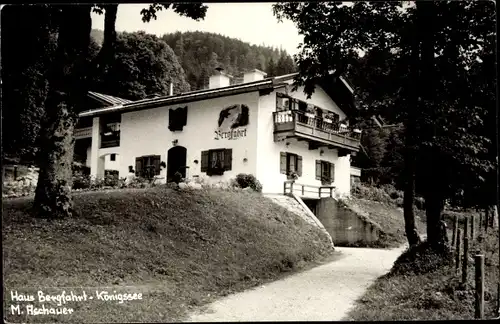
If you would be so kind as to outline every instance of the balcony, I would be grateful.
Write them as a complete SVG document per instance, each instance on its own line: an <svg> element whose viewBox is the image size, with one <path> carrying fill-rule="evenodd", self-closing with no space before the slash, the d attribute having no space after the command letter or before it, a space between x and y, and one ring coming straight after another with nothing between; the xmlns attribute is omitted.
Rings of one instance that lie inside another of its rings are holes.
<svg viewBox="0 0 500 324"><path fill-rule="evenodd" d="M74 138L77 139L89 138L92 137L92 127L87 127L83 128L79 128L74 130Z"/></svg>
<svg viewBox="0 0 500 324"><path fill-rule="evenodd" d="M332 148L342 148L351 151L358 152L360 144L361 132L351 131L345 127L341 127L341 125L323 118L315 117L311 117L300 111L294 111L288 110L273 113L274 123L274 141L281 141L287 138L296 138L308 141L313 144L313 148L322 146L326 146Z"/></svg>

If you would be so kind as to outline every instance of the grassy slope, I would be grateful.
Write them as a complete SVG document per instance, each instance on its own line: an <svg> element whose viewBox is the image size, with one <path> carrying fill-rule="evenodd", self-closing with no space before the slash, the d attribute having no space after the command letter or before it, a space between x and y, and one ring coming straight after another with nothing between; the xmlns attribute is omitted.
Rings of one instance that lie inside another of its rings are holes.
<svg viewBox="0 0 500 324"><path fill-rule="evenodd" d="M485 255L485 318L491 318L495 315L497 284L499 279L498 268L498 232L490 229L488 234L481 239L476 240L470 249L471 255L468 265L468 281L464 288L460 283L461 274L457 275L453 261L447 262L438 259L428 258L416 264L410 264L411 268L404 272L393 269L391 273L378 279L358 302L356 307L350 312L349 319L357 321L410 320L431 320L474 319L474 293L475 289L474 276L474 264L472 255L479 251ZM429 272L413 273L409 270L418 267L430 268Z"/></svg>
<svg viewBox="0 0 500 324"><path fill-rule="evenodd" d="M71 316L30 316L25 321L97 322L102 321L130 322L135 321L175 321L183 318L191 308L207 303L220 296L245 289L282 276L287 272L301 268L308 263L330 256L332 252L323 233L256 193L240 193L217 190L176 191L165 188L154 188L104 192L75 193L76 218L53 221L29 218L28 213L31 199L17 199L3 202L4 294L9 294L13 288L26 293L25 287L34 287L50 291L49 287L99 287L110 286L109 292L143 292L144 300L119 304L115 302L92 302L73 304L75 311ZM7 316L12 321L20 321L17 317Z"/></svg>
<svg viewBox="0 0 500 324"><path fill-rule="evenodd" d="M345 202L350 209L365 215L374 222L380 225L384 232L381 236L377 245L381 247L395 247L399 246L407 241L405 233L403 210L397 207L392 204L357 198L351 198ZM425 234L426 230L425 223L425 216L424 211L416 210L415 217L417 229L420 235Z"/></svg>

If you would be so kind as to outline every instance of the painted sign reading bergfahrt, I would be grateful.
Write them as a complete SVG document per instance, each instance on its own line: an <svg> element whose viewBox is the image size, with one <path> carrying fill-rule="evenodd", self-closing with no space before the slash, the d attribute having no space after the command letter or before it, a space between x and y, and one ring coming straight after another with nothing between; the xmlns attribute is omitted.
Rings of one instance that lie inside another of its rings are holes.
<svg viewBox="0 0 500 324"><path fill-rule="evenodd" d="M246 126L248 125L249 117L249 109L247 105L241 104L236 104L225 108L220 112L219 117L218 124L218 128L215 132L215 139L218 140L224 139L233 140L243 137L247 137L247 130Z"/></svg>

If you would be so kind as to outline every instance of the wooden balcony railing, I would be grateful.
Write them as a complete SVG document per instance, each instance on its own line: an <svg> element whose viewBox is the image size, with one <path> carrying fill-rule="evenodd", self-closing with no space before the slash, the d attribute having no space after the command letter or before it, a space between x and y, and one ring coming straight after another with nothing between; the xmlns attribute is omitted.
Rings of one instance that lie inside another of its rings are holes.
<svg viewBox="0 0 500 324"><path fill-rule="evenodd" d="M103 148L117 147L120 146L120 133L119 131L115 131L110 135L105 135L105 133L101 134L101 143L100 147Z"/></svg>
<svg viewBox="0 0 500 324"><path fill-rule="evenodd" d="M87 127L85 128L79 128L74 130L74 138L76 139L80 139L85 138L92 137L92 127Z"/></svg>
<svg viewBox="0 0 500 324"><path fill-rule="evenodd" d="M282 111L273 113L275 127L275 131L279 131L281 127L278 127L282 124L297 125L297 124L306 125L311 128L319 130L324 132L328 134L334 134L344 136L356 140L360 140L361 136L361 131L350 130L338 122L330 121L328 119L316 117L310 117L305 113L301 111L289 111Z"/></svg>
<svg viewBox="0 0 500 324"><path fill-rule="evenodd" d="M296 183L295 184L295 180L288 180L284 182L283 188L283 192L285 195L290 193L296 193L302 196L306 196L306 193L311 193L315 195L317 194L318 198L333 197L333 192L336 186L315 186Z"/></svg>

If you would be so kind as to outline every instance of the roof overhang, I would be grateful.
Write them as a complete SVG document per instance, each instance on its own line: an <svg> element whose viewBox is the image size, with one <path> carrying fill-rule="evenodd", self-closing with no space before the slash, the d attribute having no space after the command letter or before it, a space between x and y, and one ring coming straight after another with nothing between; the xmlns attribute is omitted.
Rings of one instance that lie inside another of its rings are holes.
<svg viewBox="0 0 500 324"><path fill-rule="evenodd" d="M240 84L222 88L202 90L171 96L153 98L136 101L129 103L86 111L79 114L80 117L90 117L119 112L121 113L126 112L153 108L170 105L216 98L225 96L236 95L255 91L272 90L275 86L272 79L268 79L244 84Z"/></svg>

